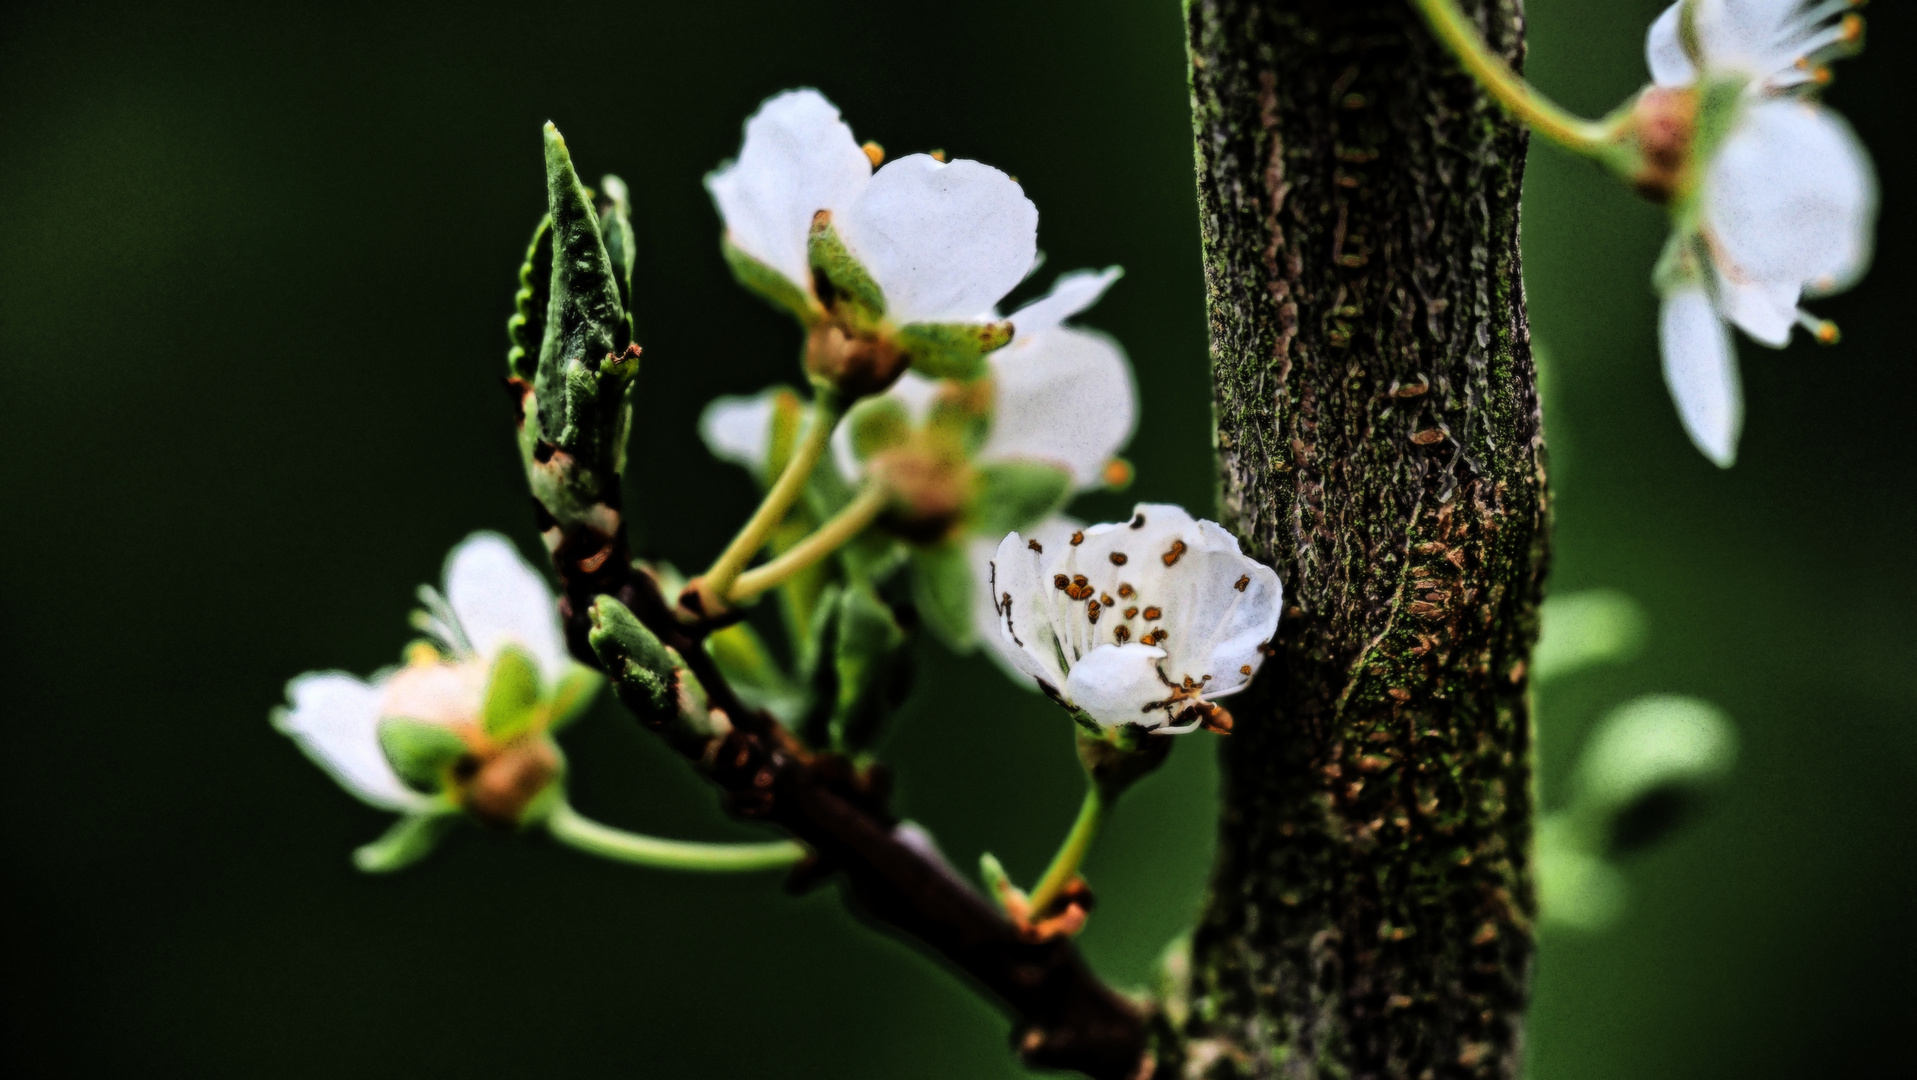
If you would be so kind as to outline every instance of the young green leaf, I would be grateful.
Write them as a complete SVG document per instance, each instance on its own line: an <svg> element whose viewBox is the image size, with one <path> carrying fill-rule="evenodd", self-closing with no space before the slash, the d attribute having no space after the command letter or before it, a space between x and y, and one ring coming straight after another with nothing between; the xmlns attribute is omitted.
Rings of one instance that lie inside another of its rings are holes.
<svg viewBox="0 0 1917 1080"><path fill-rule="evenodd" d="M542 217L532 237L518 275L519 287L514 296L514 313L508 320L509 349L508 362L510 375L531 382L536 374L550 295L552 272L552 234L550 217Z"/></svg>

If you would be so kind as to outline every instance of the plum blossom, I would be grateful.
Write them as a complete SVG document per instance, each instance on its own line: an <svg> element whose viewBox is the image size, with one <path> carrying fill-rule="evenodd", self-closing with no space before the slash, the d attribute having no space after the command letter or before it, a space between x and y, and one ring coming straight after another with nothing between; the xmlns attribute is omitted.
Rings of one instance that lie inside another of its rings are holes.
<svg viewBox="0 0 1917 1080"><path fill-rule="evenodd" d="M1660 331L1665 377L1688 433L1699 449L1720 466L1732 465L1742 424L1742 403L1734 346L1722 323L1731 322L1761 344L1782 348L1800 324L1826 343L1836 341L1836 328L1799 309L1800 299L1841 292L1861 277L1870 260L1876 210L1876 184L1868 154L1843 119L1808 96L1830 77L1825 61L1856 49L1863 24L1847 0L1682 0L1665 11L1650 29L1646 52L1655 83L1638 101L1639 137L1650 165L1640 184L1671 200L1676 229L1659 275L1664 300Z"/></svg>
<svg viewBox="0 0 1917 1080"><path fill-rule="evenodd" d="M1011 533L999 545L991 567L998 628L1018 668L1054 699L1112 735L1127 731L1179 733L1202 725L1228 729L1230 719L1212 701L1245 688L1262 662L1280 618L1283 590L1275 571L1242 554L1236 539L1214 522L1197 520L1175 505L1140 503L1128 521L1094 526L1068 535L1063 543Z"/></svg>
<svg viewBox="0 0 1917 1080"><path fill-rule="evenodd" d="M289 707L275 711L273 723L349 792L370 805L415 819L439 817L463 808L495 824L510 825L557 774L559 762L548 731L589 699L598 677L569 658L550 590L503 536L476 532L450 552L444 574L444 593L422 586L416 624L436 640L414 644L404 665L381 670L368 681L342 671L307 672L288 683ZM434 779L406 778L391 755L389 727L397 722L448 748L445 774Z"/></svg>
<svg viewBox="0 0 1917 1080"><path fill-rule="evenodd" d="M739 157L707 177L707 186L724 220L727 255L742 282L791 310L812 330L807 363L816 375L860 375L860 392L880 391L903 368L900 358L923 366L935 344L951 345L951 334L913 337L914 331L972 327L971 357L1004 343L993 308L1035 265L1037 210L1014 180L998 169L970 160L945 162L926 154L906 155L875 169L883 151L857 142L835 106L815 90L799 89L773 96L748 120ZM876 288L876 297L848 285L838 263L820 253L821 232L828 229L854 265L849 275ZM842 310L849 297L857 311Z"/></svg>

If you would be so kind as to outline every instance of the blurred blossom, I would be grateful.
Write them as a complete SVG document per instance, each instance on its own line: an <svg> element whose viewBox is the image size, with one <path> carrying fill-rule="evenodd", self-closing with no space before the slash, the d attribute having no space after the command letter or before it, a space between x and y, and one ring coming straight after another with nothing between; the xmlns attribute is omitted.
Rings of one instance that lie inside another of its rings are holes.
<svg viewBox="0 0 1917 1080"><path fill-rule="evenodd" d="M290 706L276 711L273 722L348 791L369 804L417 819L441 816L463 809L494 825L513 826L559 773L561 759L548 734L587 702L599 681L595 673L570 659L548 586L503 536L478 532L453 549L446 563L443 594L424 586L415 624L435 640L414 644L404 665L380 670L369 681L338 671L301 674L287 686Z"/></svg>
<svg viewBox="0 0 1917 1080"><path fill-rule="evenodd" d="M1082 712L1108 732L1135 729L1175 733L1206 725L1228 727L1229 721L1210 700L1243 690L1262 662L1279 620L1283 592L1275 571L1241 554L1237 540L1214 522L1196 520L1176 505L1138 504L1130 521L1096 526L1068 535L1062 545L1013 532L1002 541L994 558L992 582L1000 630L1016 666L1063 706Z"/></svg>
<svg viewBox="0 0 1917 1080"><path fill-rule="evenodd" d="M1800 299L1843 291L1862 276L1870 260L1876 213L1876 183L1868 154L1844 120L1810 95L1830 78L1827 61L1861 45L1863 23L1846 0L1687 0L1666 10L1649 31L1646 54L1655 82L1635 106L1636 133L1647 163L1639 187L1672 203L1676 229L1658 275L1664 302L1659 329L1666 379L1688 434L1704 454L1722 467L1733 463L1744 417L1734 344L1724 324L1729 321L1761 344L1782 348L1800 324L1827 344L1836 341L1837 329L1800 309Z"/></svg>

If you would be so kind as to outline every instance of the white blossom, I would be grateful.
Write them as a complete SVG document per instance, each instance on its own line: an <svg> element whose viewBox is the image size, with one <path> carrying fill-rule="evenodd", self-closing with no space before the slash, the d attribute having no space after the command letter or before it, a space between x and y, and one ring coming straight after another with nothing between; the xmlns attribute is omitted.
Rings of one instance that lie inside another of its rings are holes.
<svg viewBox="0 0 1917 1080"><path fill-rule="evenodd" d="M447 558L443 595L428 588L420 591L428 610L424 625L442 644L444 653L419 655L415 662L376 673L370 681L339 671L305 673L288 684L289 707L275 713L274 723L349 792L375 807L405 813L430 813L447 807L444 798L427 795L405 784L388 760L379 740L379 724L392 717L438 724L463 735L477 732L494 661L507 645L531 655L548 690L558 685L574 666L567 653L553 598L543 578L521 558L508 539L493 533L475 533L456 547Z"/></svg>
<svg viewBox="0 0 1917 1080"><path fill-rule="evenodd" d="M816 212L825 209L845 246L863 266L885 296L887 317L894 325L987 321L995 304L1032 269L1036 255L1037 210L1014 180L998 169L968 159L944 163L924 153L896 158L877 170L833 105L815 90L801 89L771 97L748 121L739 158L707 177L707 186L725 222L727 238L735 248L782 275L804 295L814 295L807 242Z"/></svg>
<svg viewBox="0 0 1917 1080"><path fill-rule="evenodd" d="M1055 465L1070 474L1076 491L1105 487L1107 465L1135 432L1139 410L1132 368L1122 348L1105 334L1065 325L1063 321L1093 305L1123 273L1117 266L1101 271L1082 270L1062 275L1049 293L1009 316L1016 330L1011 344L986 356L992 393L992 412L988 436L973 459L980 464L1018 460ZM907 370L886 394L901 404L914 423L922 422L939 394L941 382ZM833 438L834 458L846 480L856 481L864 471L854 452L849 428L842 427Z"/></svg>
<svg viewBox="0 0 1917 1080"><path fill-rule="evenodd" d="M1697 176L1677 210L1679 233L1667 277L1660 335L1667 381L1693 443L1721 467L1733 463L1742 413L1733 346L1722 329L1705 325L1712 319L1728 320L1760 343L1778 348L1788 344L1793 327L1803 324L1824 341L1835 341L1836 329L1798 308L1803 295L1826 295L1847 288L1862 275L1870 260L1877 190L1868 154L1843 119L1805 95L1829 76L1823 62L1854 47L1862 29L1847 0L1690 0L1695 56L1686 51L1682 33L1683 1L1666 10L1650 30L1646 55L1659 92L1690 94L1707 84L1741 79L1746 86L1728 127L1708 160L1692 164Z"/></svg>
<svg viewBox="0 0 1917 1080"><path fill-rule="evenodd" d="M1011 655L1018 668L1063 705L1086 714L1107 730L1132 728L1169 733L1192 730L1216 712L1210 701L1244 689L1262 662L1280 617L1282 588L1275 571L1242 554L1236 539L1214 522L1197 520L1173 504L1138 504L1129 521L1095 526L1070 534L1062 545L1013 532L999 544L990 576L1001 636L1015 649Z"/></svg>

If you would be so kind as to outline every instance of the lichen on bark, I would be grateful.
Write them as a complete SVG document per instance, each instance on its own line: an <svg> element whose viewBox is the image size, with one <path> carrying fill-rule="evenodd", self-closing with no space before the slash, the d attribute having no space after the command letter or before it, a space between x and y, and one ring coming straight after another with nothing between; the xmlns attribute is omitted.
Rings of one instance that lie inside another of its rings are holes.
<svg viewBox="0 0 1917 1080"><path fill-rule="evenodd" d="M1159 1032L1158 1076L1510 1077L1518 1070L1532 942L1530 746L1525 673L1545 566L1546 502L1540 423L1518 255L1519 193L1527 139L1433 41L1407 0L1188 0L1187 14L1223 520L1283 576L1289 605L1269 662L1252 689L1232 703L1238 727L1223 749L1225 803L1211 893L1193 940L1189 987ZM1495 50L1519 63L1523 28L1518 0L1465 0Z"/></svg>

